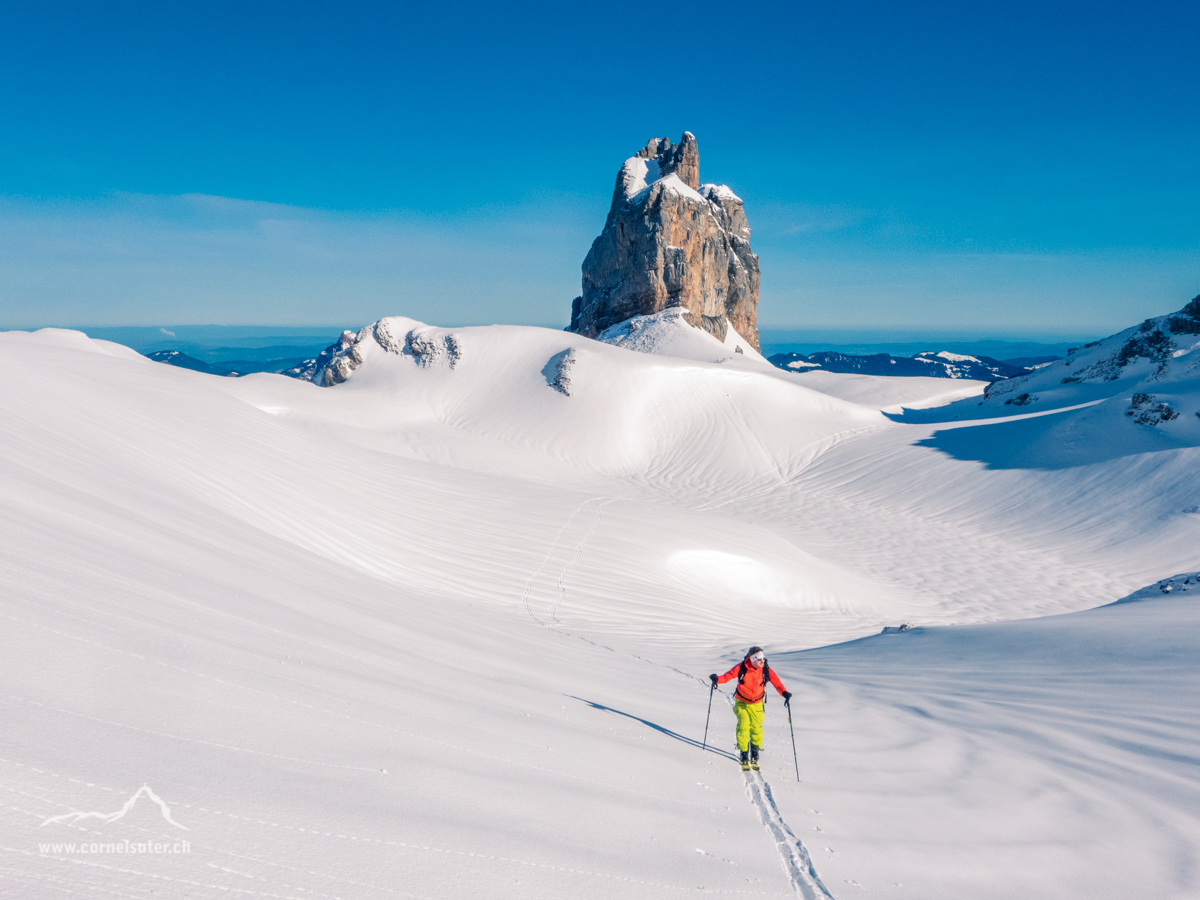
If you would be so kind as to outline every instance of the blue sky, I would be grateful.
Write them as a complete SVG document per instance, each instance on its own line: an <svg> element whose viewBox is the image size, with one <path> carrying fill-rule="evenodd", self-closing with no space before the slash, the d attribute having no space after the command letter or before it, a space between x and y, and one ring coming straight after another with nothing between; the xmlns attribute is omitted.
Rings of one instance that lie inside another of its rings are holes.
<svg viewBox="0 0 1200 900"><path fill-rule="evenodd" d="M1196 3L699 3L683 7L559 4L206 4L6 4L0 19L0 327L200 323L301 325L361 323L392 313L447 325L494 322L565 325L583 257L604 220L618 164L652 136L698 135L702 179L728 183L744 198L763 268L760 324L770 327L1095 336L1179 307L1200 290L1200 72L1193 59L1200 8Z"/></svg>

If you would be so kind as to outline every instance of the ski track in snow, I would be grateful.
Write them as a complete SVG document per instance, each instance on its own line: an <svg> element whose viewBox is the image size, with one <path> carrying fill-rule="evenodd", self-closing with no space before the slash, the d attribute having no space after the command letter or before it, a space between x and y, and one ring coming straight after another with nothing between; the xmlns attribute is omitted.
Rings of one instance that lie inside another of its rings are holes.
<svg viewBox="0 0 1200 900"><path fill-rule="evenodd" d="M552 612L557 608L565 592L564 581L571 566L582 554L584 547L598 525L605 498L593 497L581 502L571 514L561 528L541 564L531 575L526 585L522 598L522 604L528 616L537 624L545 628L554 629L534 613L530 600L530 596L534 585L538 578L550 563L572 523L588 504L601 501L593 527L578 546L575 555L562 571L556 583L560 593L552 608Z"/></svg>
<svg viewBox="0 0 1200 900"><path fill-rule="evenodd" d="M758 812L762 823L766 827L777 847L785 870L794 889L805 900L833 899L817 874L807 850L784 820L778 808L769 785L760 773L746 772L745 777L748 797Z"/></svg>
<svg viewBox="0 0 1200 900"><path fill-rule="evenodd" d="M665 669L700 685L707 691L709 681L671 665L658 662L632 652L600 643L564 628L556 613L567 594L566 579L571 569L582 556L585 548L600 526L604 507L623 498L599 496L590 498L580 503L560 529L544 559L528 580L522 596L522 605L529 618L541 627L564 636L579 640L596 647ZM549 616L555 624L547 623L534 612L531 596L536 582L549 565L561 546L570 526L587 505L599 502L592 525L577 545L574 553L561 570L555 582L555 599L550 607Z"/></svg>
<svg viewBox="0 0 1200 900"><path fill-rule="evenodd" d="M581 557L585 547L600 525L604 507L616 501L617 497L603 500L597 507L595 518L591 527L577 546L574 555L561 571L556 583L558 593L549 613L551 619L557 624L561 624L557 617L557 611L561 602L566 597L566 590L565 581L572 567ZM585 504L581 504L577 512L581 510Z"/></svg>

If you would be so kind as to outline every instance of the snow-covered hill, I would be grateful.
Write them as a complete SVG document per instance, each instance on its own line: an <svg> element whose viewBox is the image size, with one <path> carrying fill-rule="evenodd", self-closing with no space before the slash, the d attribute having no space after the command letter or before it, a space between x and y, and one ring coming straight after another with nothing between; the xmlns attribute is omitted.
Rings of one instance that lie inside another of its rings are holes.
<svg viewBox="0 0 1200 900"><path fill-rule="evenodd" d="M1196 297L1177 313L1153 318L1110 337L1076 349L1066 359L1044 367L1026 376L998 383L987 390L984 406L990 415L1018 412L1057 408L1087 402L1132 399L1125 411L1136 424L1155 426L1175 422L1169 429L1190 429L1200 412L1195 395L1200 381L1200 297Z"/></svg>
<svg viewBox="0 0 1200 900"><path fill-rule="evenodd" d="M1200 735L1193 703L1198 624L1188 593L1094 609L1197 565L1200 449L1184 439L1080 463L1068 445L1038 444L1055 464L1022 464L1028 426L1074 414L984 421L950 409L1016 411L976 395L915 422L886 382L830 382L825 393L745 352L657 321L630 328L621 347L543 328L439 328L397 316L352 333L324 365L349 360L326 386L270 374L231 379L155 364L124 348L65 331L0 334L0 505L5 729L1 733L0 883L14 896L510 897L656 897L705 893L854 897L889 891L916 897L1186 897L1199 889L1197 775L1188 749ZM765 782L747 783L728 757L732 718L725 693L714 702L708 752L701 750L709 672L727 669L750 643L762 643L792 691L802 783L795 783L783 706L769 703ZM80 853L63 843L184 839L189 853ZM169 807L177 829L143 796L120 819L45 822L73 811L119 812L144 783ZM978 434L1009 456L1002 466L945 445L946 436ZM903 620L918 626L903 634L867 637ZM1119 413L1118 426L1164 434Z"/></svg>
<svg viewBox="0 0 1200 900"><path fill-rule="evenodd" d="M936 410L906 413L907 421L942 421L1013 418L1022 421L938 435L931 443L959 457L979 459L993 466L1055 468L1126 458L1135 466L1160 451L1200 447L1200 296L1178 312L1154 318L1105 339L1078 348L1066 358L1027 375L990 384L983 397L967 399ZM1028 414L1054 413L1029 419Z"/></svg>

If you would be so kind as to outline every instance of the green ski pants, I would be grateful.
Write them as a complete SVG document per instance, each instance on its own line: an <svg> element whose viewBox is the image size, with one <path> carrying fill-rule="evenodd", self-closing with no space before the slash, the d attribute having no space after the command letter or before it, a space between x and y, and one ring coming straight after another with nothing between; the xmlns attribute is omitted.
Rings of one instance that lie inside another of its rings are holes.
<svg viewBox="0 0 1200 900"><path fill-rule="evenodd" d="M748 750L751 743L761 748L763 739L762 727L765 715L763 702L748 704L741 700L737 700L734 705L734 710L737 717L737 726L736 737L739 750L744 752Z"/></svg>

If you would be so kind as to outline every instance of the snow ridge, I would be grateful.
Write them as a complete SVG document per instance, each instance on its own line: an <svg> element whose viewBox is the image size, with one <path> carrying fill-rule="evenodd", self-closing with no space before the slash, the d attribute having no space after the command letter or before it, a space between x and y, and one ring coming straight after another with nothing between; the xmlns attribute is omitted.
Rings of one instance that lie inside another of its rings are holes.
<svg viewBox="0 0 1200 900"><path fill-rule="evenodd" d="M719 362L732 358L736 355L765 362L762 356L736 330L726 318L726 338L722 340L711 334L687 323L688 310L683 307L669 307L657 313L636 316L610 326L597 336L597 340L633 351L694 359L709 362Z"/></svg>

